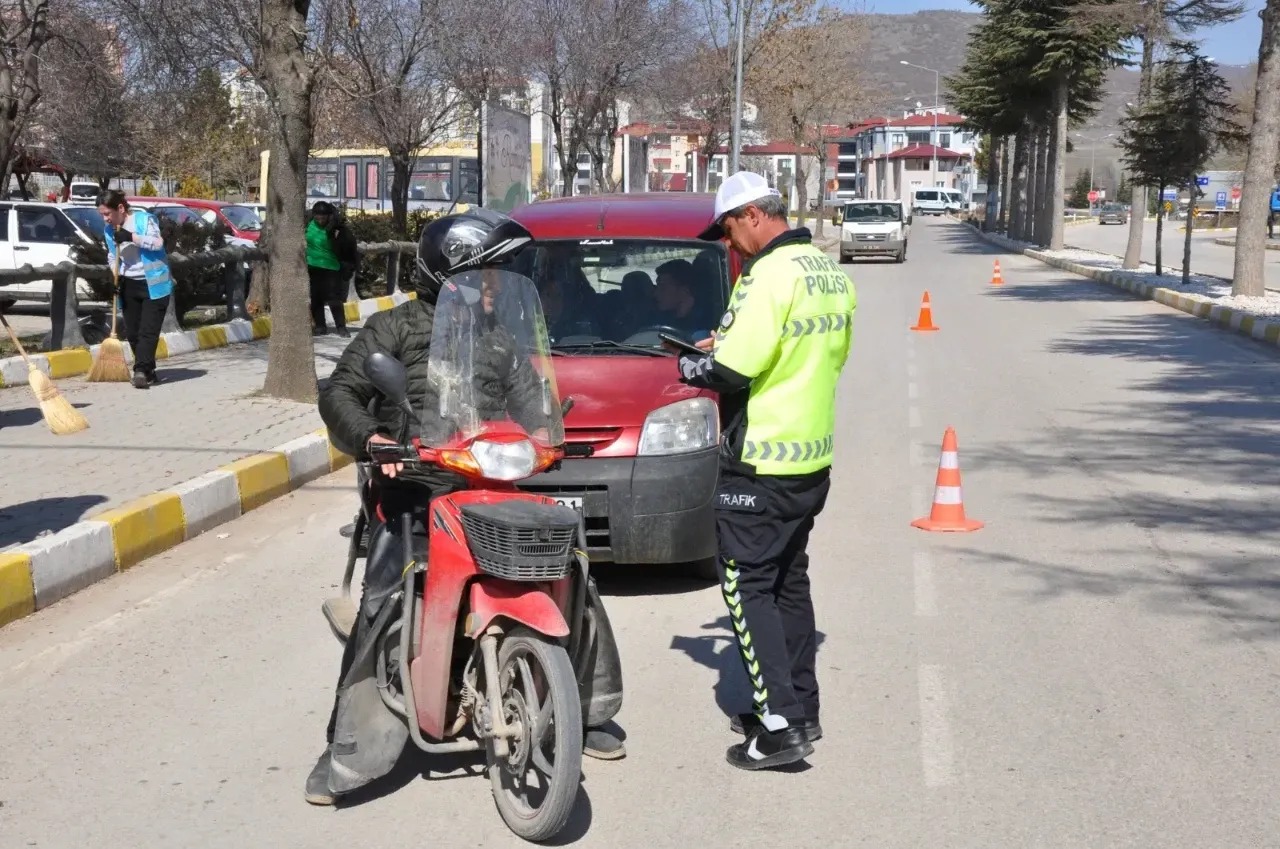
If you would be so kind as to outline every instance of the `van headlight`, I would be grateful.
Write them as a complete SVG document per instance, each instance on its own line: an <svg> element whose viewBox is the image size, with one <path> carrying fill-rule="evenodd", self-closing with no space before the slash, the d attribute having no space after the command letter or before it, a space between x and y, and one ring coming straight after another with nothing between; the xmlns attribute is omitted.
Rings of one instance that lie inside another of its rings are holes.
<svg viewBox="0 0 1280 849"><path fill-rule="evenodd" d="M688 453L712 447L717 444L719 436L718 408L709 398L692 398L679 401L657 409L648 414L643 425L637 452L637 456L656 456Z"/></svg>

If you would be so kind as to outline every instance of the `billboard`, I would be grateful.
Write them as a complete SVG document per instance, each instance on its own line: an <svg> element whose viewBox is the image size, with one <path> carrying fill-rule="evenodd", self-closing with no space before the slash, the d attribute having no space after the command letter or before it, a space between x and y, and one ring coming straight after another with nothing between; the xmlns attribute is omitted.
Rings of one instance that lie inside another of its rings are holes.
<svg viewBox="0 0 1280 849"><path fill-rule="evenodd" d="M505 107L498 103L489 102L484 107L482 134L484 147L482 159L482 206L502 212L509 212L529 202L532 187L531 136L531 120L529 115Z"/></svg>

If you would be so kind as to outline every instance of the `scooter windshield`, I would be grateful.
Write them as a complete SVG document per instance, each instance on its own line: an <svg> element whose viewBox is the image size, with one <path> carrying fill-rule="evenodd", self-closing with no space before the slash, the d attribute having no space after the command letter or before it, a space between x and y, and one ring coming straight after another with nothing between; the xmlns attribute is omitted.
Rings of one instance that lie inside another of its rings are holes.
<svg viewBox="0 0 1280 849"><path fill-rule="evenodd" d="M422 444L427 447L449 447L489 431L522 429L533 441L547 448L564 444L564 427L541 304L532 280L507 270L488 269L453 275L442 288L436 307L428 367L428 388L420 416Z"/></svg>

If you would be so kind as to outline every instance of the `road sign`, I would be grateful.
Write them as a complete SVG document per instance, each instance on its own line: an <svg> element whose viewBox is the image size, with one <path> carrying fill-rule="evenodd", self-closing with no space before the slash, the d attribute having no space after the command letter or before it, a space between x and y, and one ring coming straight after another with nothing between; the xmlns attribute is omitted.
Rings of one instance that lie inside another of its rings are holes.
<svg viewBox="0 0 1280 849"><path fill-rule="evenodd" d="M1088 201L1092 203L1098 200L1099 196L1099 191L1089 191L1087 195Z"/></svg>
<svg viewBox="0 0 1280 849"><path fill-rule="evenodd" d="M1215 205L1217 210L1225 210L1227 206L1227 191L1217 191L1215 199Z"/></svg>
<svg viewBox="0 0 1280 849"><path fill-rule="evenodd" d="M1196 185L1202 187L1208 185L1210 181L1208 176L1197 176L1196 181Z"/></svg>
<svg viewBox="0 0 1280 849"><path fill-rule="evenodd" d="M1098 200L1106 200L1106 191L1101 189L1097 190Z"/></svg>
<svg viewBox="0 0 1280 849"><path fill-rule="evenodd" d="M1230 191L1231 201L1239 201L1241 197L1242 191L1240 186L1233 186Z"/></svg>
<svg viewBox="0 0 1280 849"><path fill-rule="evenodd" d="M1165 189L1162 195L1162 199L1168 201L1173 201L1178 199L1178 191L1175 189Z"/></svg>

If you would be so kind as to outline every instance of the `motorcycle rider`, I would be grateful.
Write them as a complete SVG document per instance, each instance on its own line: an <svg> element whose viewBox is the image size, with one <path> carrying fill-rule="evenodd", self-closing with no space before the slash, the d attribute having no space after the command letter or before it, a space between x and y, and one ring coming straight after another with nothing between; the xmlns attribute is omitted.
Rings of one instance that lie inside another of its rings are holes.
<svg viewBox="0 0 1280 849"><path fill-rule="evenodd" d="M405 416L394 404L376 405L377 392L362 372L366 356L379 350L403 362L409 375L409 398L416 410L430 409L428 365L437 298L452 274L500 267L533 239L522 225L492 210L479 208L435 219L423 228L419 241L414 286L417 298L372 316L344 352L319 399L320 413L336 446L360 460L370 460L370 444L395 444ZM305 797L311 804L332 805L339 796L386 774L398 758L408 737L402 720L386 711L377 695L374 644L379 629L372 627L388 598L396 592L403 574L401 526L384 519L401 515L411 506L416 515L429 498L462 488L466 479L438 467L384 464L370 482L378 509L369 511L370 532L360 608L344 651L334 705L327 731L328 746L306 780ZM600 728L620 710L622 698L621 668L616 643L593 579L589 581L585 621L569 625L594 634L594 643L578 673L584 726L584 754L600 759L617 759L626 755L621 739ZM527 405L542 403L531 396L539 382L527 380L532 365L513 357L510 334L488 334L493 347L492 368L477 368L476 387L486 405L520 420ZM476 307L486 314L496 308L492 286ZM344 760L360 762L359 771L344 766Z"/></svg>

